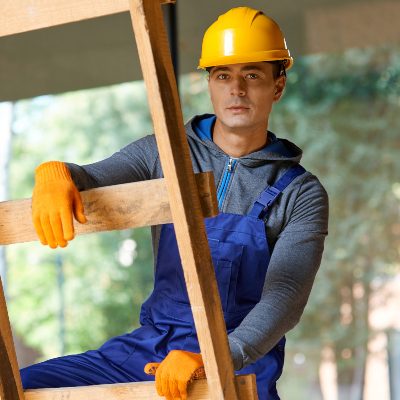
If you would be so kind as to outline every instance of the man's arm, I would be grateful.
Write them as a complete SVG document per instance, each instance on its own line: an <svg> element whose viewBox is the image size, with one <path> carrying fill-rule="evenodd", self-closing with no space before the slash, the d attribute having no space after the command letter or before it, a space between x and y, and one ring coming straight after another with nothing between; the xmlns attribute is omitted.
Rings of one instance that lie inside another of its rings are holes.
<svg viewBox="0 0 400 400"><path fill-rule="evenodd" d="M256 361L272 349L284 335L298 323L305 307L317 272L320 264L328 228L328 199L326 191L315 177L311 176L303 182L296 199L293 210L285 227L279 236L272 253L266 277L261 300L234 331L228 337L234 363L235 369L240 369Z"/></svg>
<svg viewBox="0 0 400 400"><path fill-rule="evenodd" d="M35 185L32 198L32 212L33 224L42 244L48 245L52 248L67 246L68 242L74 238L73 216L80 223L86 223L81 197L78 190L84 190L97 187L144 180L153 178L156 173L160 174L160 171L155 172L158 156L158 152L154 136L147 136L127 146L107 159L89 165L81 166L74 164L68 164L58 161L52 161L41 164L35 171Z"/></svg>
<svg viewBox="0 0 400 400"><path fill-rule="evenodd" d="M154 135L150 135L131 143L108 158L91 164L81 166L73 163L67 163L68 169L70 170L72 178L79 191L93 188L133 182L146 180L156 178L155 173L156 163L158 159L158 151Z"/></svg>

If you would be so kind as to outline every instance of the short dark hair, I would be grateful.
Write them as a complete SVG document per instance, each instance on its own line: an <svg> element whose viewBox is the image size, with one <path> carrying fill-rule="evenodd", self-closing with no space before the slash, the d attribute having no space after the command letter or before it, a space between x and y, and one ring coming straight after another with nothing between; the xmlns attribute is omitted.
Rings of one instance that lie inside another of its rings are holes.
<svg viewBox="0 0 400 400"><path fill-rule="evenodd" d="M280 77L281 76L286 76L286 70L285 66L286 64L286 60L278 60L276 61L266 61L269 63L273 65L273 78L276 79Z"/></svg>

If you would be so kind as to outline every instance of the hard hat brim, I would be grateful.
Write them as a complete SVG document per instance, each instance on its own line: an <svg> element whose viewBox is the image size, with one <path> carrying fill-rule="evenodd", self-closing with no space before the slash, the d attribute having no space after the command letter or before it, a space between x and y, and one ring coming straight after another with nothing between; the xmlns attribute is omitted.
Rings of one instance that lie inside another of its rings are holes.
<svg viewBox="0 0 400 400"><path fill-rule="evenodd" d="M256 54L242 55L234 55L219 57L201 58L199 61L198 69L204 69L215 66L235 64L256 62L285 60L286 62L285 69L287 70L291 68L293 64L293 58L289 55L287 50L278 50L272 51L260 52Z"/></svg>

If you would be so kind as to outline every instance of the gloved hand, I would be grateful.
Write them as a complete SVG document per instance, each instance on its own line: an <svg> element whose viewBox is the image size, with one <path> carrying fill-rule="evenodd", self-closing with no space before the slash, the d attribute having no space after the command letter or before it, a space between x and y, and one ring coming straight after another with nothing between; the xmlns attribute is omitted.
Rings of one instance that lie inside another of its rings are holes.
<svg viewBox="0 0 400 400"><path fill-rule="evenodd" d="M43 245L48 245L52 248L67 246L68 241L74 239L73 215L81 224L87 221L84 214L83 205L80 194L72 180L70 172L65 163L57 161L51 161L42 164L37 167L35 171L35 185L32 197L32 213L33 223L40 240Z"/></svg>
<svg viewBox="0 0 400 400"><path fill-rule="evenodd" d="M204 379L205 377L204 366L201 354L180 350L172 350L161 363L147 363L144 370L147 374L154 375L155 373L156 381L156 388L159 395L164 396L169 400L187 400L187 385L195 379Z"/></svg>

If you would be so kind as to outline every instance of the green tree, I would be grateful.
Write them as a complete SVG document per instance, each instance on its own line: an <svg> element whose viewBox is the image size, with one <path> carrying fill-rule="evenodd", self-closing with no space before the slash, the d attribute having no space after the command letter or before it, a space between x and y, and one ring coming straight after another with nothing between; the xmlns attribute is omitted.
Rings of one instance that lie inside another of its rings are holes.
<svg viewBox="0 0 400 400"><path fill-rule="evenodd" d="M153 275L153 263L149 227L135 230L112 232L78 237L65 249L55 251L36 243L11 246L9 254L10 270L10 312L14 325L27 339L30 344L40 349L46 358L58 355L62 347L59 341L60 321L57 317L59 313L60 301L57 284L57 257L61 257L65 276L65 315L66 337L65 349L67 353L83 351L98 346L112 336L126 332L138 325L139 309L143 300L151 291ZM54 159L85 164L107 157L112 152L151 131L151 121L148 113L143 82L138 82L111 87L41 98L18 102L14 127L13 156L11 166L11 192L13 198L30 197L33 185L34 168L42 162ZM126 249L127 242L131 247Z"/></svg>
<svg viewBox="0 0 400 400"><path fill-rule="evenodd" d="M398 262L399 234L398 226L399 200L393 189L400 175L400 168L398 132L400 126L398 118L400 87L400 73L398 49L389 47L361 50L353 49L340 54L330 54L307 57L298 61L295 70L289 76L288 92L273 120L273 128L295 141L305 150L304 166L319 176L330 194L330 233L322 266L302 322L291 336L296 340L296 352L311 342L317 349L327 345L333 349L336 357L340 390L339 399L361 399L362 395L368 341L374 334L368 322L371 295L378 280L387 280L394 271Z"/></svg>

